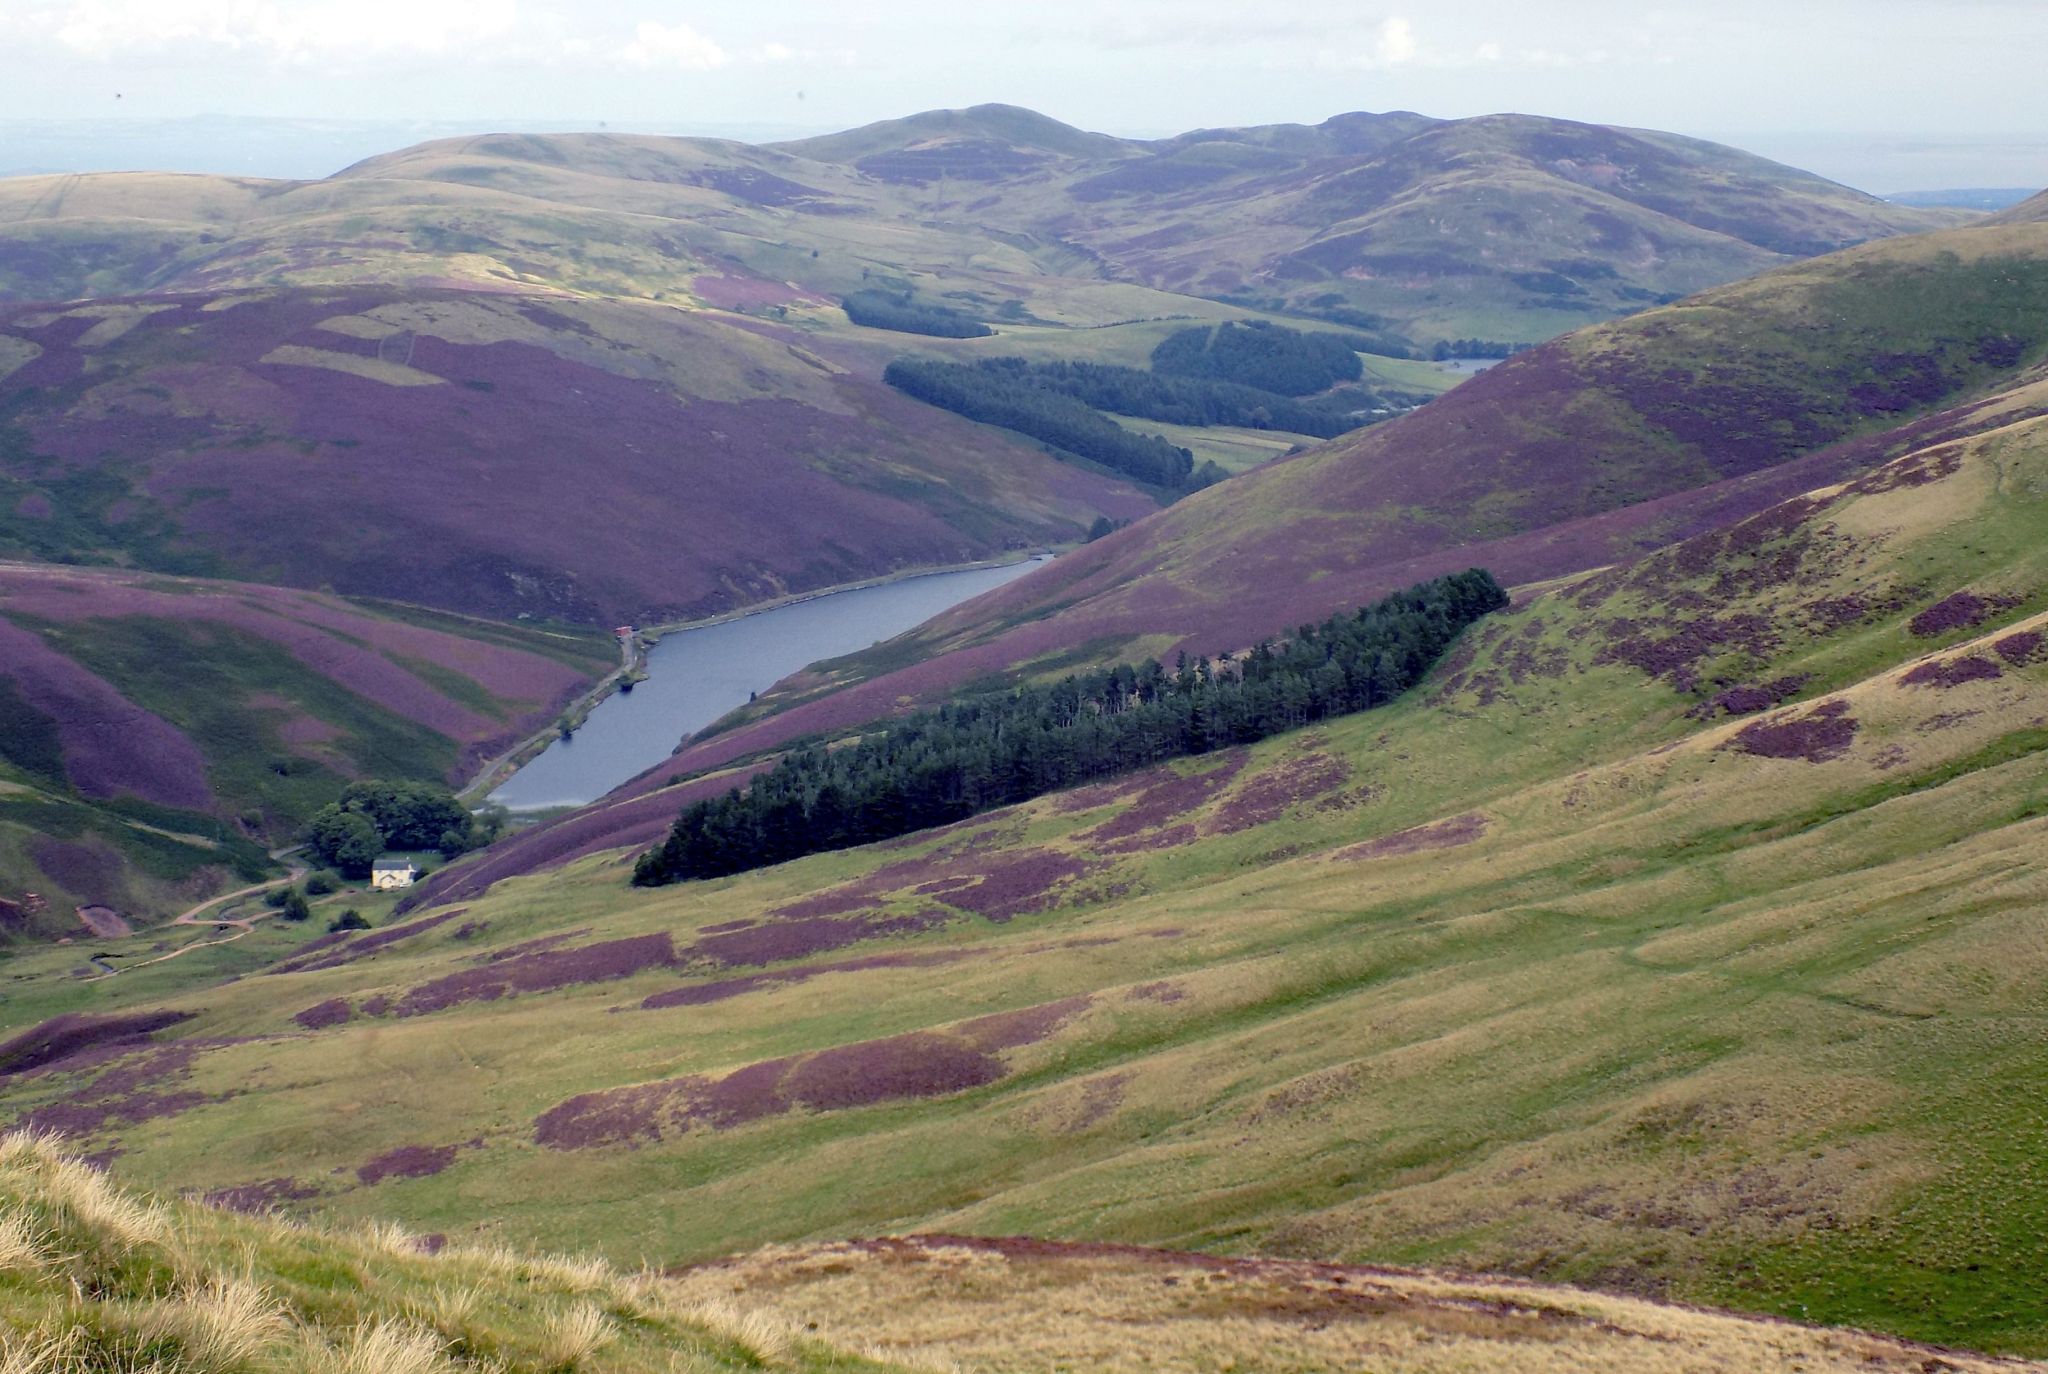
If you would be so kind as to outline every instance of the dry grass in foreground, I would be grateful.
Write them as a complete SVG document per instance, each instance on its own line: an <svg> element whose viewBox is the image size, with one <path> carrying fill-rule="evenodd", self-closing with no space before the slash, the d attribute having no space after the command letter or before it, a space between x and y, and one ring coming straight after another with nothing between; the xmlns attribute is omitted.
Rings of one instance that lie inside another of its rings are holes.
<svg viewBox="0 0 2048 1374"><path fill-rule="evenodd" d="M719 1374L734 1370L887 1371L906 1367L833 1348L769 1315L742 1311L729 1302L693 1303L658 1275L625 1273L597 1260L520 1254L505 1248L449 1247L431 1255L413 1235L388 1223L342 1233L235 1215L187 1202L159 1202L122 1191L98 1170L64 1155L52 1138L17 1132L0 1137L0 1374L564 1374Z"/></svg>
<svg viewBox="0 0 2048 1374"><path fill-rule="evenodd" d="M1808 1374L1951 1374L2048 1369L2045 1365L1981 1357L1848 1330L1832 1330L1512 1280L1294 1262L1232 1260L1127 1247L935 1236L778 1249L685 1270L675 1280L688 1298L705 1303L734 1298L815 1327L829 1340L857 1342L878 1354L997 1374L1030 1371L1261 1371L1368 1370L1375 1374L1757 1374L1766 1370Z"/></svg>

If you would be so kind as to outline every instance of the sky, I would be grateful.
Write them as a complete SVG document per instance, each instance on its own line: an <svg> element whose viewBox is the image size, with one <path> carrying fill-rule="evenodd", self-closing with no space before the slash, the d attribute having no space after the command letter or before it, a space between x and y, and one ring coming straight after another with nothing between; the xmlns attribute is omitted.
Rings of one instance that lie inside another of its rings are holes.
<svg viewBox="0 0 2048 1374"><path fill-rule="evenodd" d="M996 101L1024 105L1088 128L1144 137L1206 126L1319 120L1346 110L1412 109L1443 118L1510 110L1718 137L1877 190L2048 183L2048 85L2038 73L2048 42L2048 0L1732 0L1679 4L1570 0L1255 0L1026 0L1008 5L941 0L750 0L747 4L643 0L0 0L0 170L51 156L22 121L102 130L71 156L119 161L121 131L203 115L446 126L465 129L604 127L651 132L792 133L840 128L926 109Z"/></svg>

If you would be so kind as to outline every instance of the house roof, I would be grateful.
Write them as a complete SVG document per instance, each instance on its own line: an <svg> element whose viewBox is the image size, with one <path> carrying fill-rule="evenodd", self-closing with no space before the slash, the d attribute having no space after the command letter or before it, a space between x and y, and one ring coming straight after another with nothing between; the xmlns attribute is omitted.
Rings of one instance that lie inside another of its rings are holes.
<svg viewBox="0 0 2048 1374"><path fill-rule="evenodd" d="M373 871L393 871L416 870L416 866L410 859L396 858L384 858L373 861Z"/></svg>

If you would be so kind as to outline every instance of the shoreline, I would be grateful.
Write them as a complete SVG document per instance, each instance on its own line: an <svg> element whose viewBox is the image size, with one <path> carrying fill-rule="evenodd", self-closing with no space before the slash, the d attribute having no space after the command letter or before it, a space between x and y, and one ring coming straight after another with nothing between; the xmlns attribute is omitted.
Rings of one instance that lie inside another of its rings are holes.
<svg viewBox="0 0 2048 1374"><path fill-rule="evenodd" d="M534 732L483 764L456 793L457 799L473 809L483 805L491 793L560 738L560 722L566 718L578 729L594 709L615 693L629 674L642 672L650 649L669 635L722 624L846 592L912 581L925 577L1007 567L1044 558L1054 558L1076 546L1045 546L1013 556L989 558L960 564L919 566L845 583L793 593L709 617L660 623L635 629L632 656L562 708L553 723ZM514 811L515 816L534 813Z"/></svg>

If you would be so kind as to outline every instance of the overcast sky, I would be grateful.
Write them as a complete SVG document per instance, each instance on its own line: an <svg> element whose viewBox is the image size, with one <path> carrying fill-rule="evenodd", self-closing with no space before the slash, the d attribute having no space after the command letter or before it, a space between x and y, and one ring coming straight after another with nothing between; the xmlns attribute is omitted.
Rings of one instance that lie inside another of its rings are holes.
<svg viewBox="0 0 2048 1374"><path fill-rule="evenodd" d="M207 114L470 122L497 127L579 124L669 131L730 126L842 127L934 107L1004 100L1091 128L1146 136L1208 125L1319 120L1342 110L1409 108L1444 117L1512 110L1722 137L1773 155L1838 156L1832 175L1875 149L1893 148L1899 168L1940 168L1920 185L2048 183L2048 0L1741 0L1649 5L1592 0L1360 0L1026 0L1011 5L940 0L749 0L748 4L631 0L0 0L0 120L114 118L138 121Z"/></svg>

